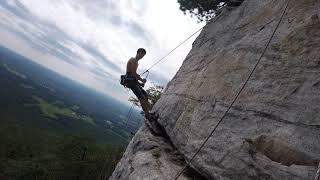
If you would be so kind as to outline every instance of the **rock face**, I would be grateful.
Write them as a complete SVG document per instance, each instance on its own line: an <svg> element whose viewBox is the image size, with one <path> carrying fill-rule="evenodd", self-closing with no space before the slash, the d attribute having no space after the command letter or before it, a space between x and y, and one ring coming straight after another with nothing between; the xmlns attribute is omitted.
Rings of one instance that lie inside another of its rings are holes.
<svg viewBox="0 0 320 180"><path fill-rule="evenodd" d="M127 149L113 174L113 177L110 179L118 179L141 180L155 180L170 179L186 164L183 157L174 147L170 141L168 137L160 132L160 134L150 130L150 128L144 125L137 133L128 146ZM182 180L205 179L205 178L191 168L187 168L187 169L180 179ZM158 132L163 130L161 128Z"/></svg>
<svg viewBox="0 0 320 180"><path fill-rule="evenodd" d="M320 0L291 0L287 11L264 57L243 91L226 117L203 148L192 162L189 161L225 111L244 82L253 66L260 56L276 25L286 4L287 0L258 0L246 0L237 9L226 9L214 20L206 26L193 44L193 47L178 72L168 85L163 95L154 108L160 115L158 122L165 136L154 135L145 125L140 130L129 145L123 158L116 168L111 179L173 179L186 162L190 165L189 172L193 169L199 173L185 173L180 179L237 179L312 179L315 174L317 165L320 160Z"/></svg>

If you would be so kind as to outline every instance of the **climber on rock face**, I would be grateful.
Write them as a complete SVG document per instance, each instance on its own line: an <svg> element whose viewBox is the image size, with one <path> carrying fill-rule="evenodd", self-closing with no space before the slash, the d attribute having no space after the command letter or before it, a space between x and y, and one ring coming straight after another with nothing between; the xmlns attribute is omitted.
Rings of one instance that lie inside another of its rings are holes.
<svg viewBox="0 0 320 180"><path fill-rule="evenodd" d="M141 87L146 83L146 79L141 78L139 74L136 73L138 66L138 61L142 59L146 53L146 50L142 48L139 48L135 57L130 58L128 62L127 63L127 68L126 72L127 78L132 80L128 81L127 87L130 88L137 97L139 99L140 103L145 115L146 119L151 120L156 118L156 116L154 113L150 113L151 107L151 106L148 100L148 96L147 92Z"/></svg>

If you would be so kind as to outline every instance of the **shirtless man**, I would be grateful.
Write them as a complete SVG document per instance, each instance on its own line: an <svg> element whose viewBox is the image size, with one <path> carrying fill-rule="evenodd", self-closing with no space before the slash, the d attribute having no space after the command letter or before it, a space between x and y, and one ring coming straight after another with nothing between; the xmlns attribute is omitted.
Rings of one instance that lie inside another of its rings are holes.
<svg viewBox="0 0 320 180"><path fill-rule="evenodd" d="M151 113L150 114L151 106L148 100L148 95L146 91L141 87L141 83L146 83L146 79L142 79L136 72L139 64L138 63L139 60L143 58L146 53L146 50L142 48L139 48L135 57L130 58L127 64L127 67L126 74L128 78L129 79L133 79L128 81L127 87L130 88L137 97L139 100L143 110L145 114L146 119L150 120L154 118L155 114Z"/></svg>

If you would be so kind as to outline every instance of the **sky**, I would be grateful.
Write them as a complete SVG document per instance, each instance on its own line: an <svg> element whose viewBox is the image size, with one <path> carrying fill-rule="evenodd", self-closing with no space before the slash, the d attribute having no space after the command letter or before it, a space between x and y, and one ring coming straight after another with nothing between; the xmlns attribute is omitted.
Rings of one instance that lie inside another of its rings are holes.
<svg viewBox="0 0 320 180"><path fill-rule="evenodd" d="M133 94L119 84L119 76L125 73L127 60L135 55L138 48L142 47L147 50L147 54L139 63L138 73L142 73L187 37L204 25L199 23L179 10L179 5L176 0L59 0L0 0L0 45L8 48L40 64L73 80L81 83L102 93L124 102ZM149 86L154 83L165 86L174 75L181 65L184 59L190 50L196 35L158 65L151 69L148 81Z"/></svg>

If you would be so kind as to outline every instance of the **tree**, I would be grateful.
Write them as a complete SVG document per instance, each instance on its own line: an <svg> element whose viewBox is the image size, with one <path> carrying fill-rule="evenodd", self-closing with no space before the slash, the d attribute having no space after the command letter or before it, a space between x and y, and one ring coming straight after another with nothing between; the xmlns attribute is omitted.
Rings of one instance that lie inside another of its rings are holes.
<svg viewBox="0 0 320 180"><path fill-rule="evenodd" d="M155 103L159 100L163 91L164 87L159 85L153 85L153 86L148 88L146 91L148 94L148 98L151 105L151 107L153 107ZM135 105L139 107L141 107L139 100L135 97L130 97L129 100L131 102Z"/></svg>
<svg viewBox="0 0 320 180"><path fill-rule="evenodd" d="M231 6L239 6L242 2L244 0L177 0L180 5L180 10L182 10L186 15L187 13L192 16L196 16L200 22L209 20L216 15L217 11L226 5Z"/></svg>

